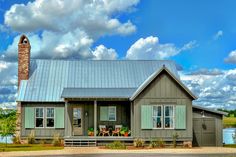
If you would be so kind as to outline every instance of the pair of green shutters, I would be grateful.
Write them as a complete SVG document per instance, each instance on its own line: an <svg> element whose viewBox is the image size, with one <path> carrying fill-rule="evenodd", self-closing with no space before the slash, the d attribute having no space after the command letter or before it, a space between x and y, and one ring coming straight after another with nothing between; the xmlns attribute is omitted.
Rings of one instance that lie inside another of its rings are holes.
<svg viewBox="0 0 236 157"><path fill-rule="evenodd" d="M35 128L35 107L25 107L25 128ZM55 107L55 115L54 124L55 128L64 128L64 107Z"/></svg>
<svg viewBox="0 0 236 157"><path fill-rule="evenodd" d="M141 129L153 129L153 125L152 108L154 106L150 105L142 105L141 108ZM175 129L186 129L186 105L176 105L175 108Z"/></svg>

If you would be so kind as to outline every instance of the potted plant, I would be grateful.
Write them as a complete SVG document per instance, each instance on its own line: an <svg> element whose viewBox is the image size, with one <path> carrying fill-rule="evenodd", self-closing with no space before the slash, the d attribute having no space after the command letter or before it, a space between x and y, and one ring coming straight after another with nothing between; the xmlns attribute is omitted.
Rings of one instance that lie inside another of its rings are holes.
<svg viewBox="0 0 236 157"><path fill-rule="evenodd" d="M88 130L88 136L94 136L94 128L92 127L91 126Z"/></svg>
<svg viewBox="0 0 236 157"><path fill-rule="evenodd" d="M128 131L129 133L128 127L122 127L120 131L120 134L126 137L128 136Z"/></svg>

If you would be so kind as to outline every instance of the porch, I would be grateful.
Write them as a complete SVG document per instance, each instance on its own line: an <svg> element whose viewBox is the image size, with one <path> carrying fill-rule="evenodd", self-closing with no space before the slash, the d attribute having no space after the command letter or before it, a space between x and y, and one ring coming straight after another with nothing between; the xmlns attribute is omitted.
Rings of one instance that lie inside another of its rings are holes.
<svg viewBox="0 0 236 157"><path fill-rule="evenodd" d="M117 100L112 99L108 100L103 100L95 99L97 100L71 99L67 99L65 106L65 134L64 138L66 143L80 143L84 141L91 141L95 142L100 141L109 141L120 140L124 141L128 140L132 140L132 129L131 127L132 119L131 113L132 109L130 101L119 99L121 100ZM118 130L118 134L116 127L121 126L120 130L125 128L129 134L124 137L124 131ZM105 127L104 131L107 133L101 135L101 126Z"/></svg>

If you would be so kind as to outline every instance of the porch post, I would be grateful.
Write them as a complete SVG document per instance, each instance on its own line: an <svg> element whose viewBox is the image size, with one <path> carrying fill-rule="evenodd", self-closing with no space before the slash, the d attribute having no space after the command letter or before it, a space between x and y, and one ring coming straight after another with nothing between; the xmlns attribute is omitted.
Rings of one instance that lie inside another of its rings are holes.
<svg viewBox="0 0 236 157"><path fill-rule="evenodd" d="M96 133L97 129L97 100L94 100L94 137L96 137L97 131Z"/></svg>
<svg viewBox="0 0 236 157"><path fill-rule="evenodd" d="M133 102L130 102L130 125L131 129L130 127L131 132L131 136L133 136L133 120L134 122L133 113Z"/></svg>
<svg viewBox="0 0 236 157"><path fill-rule="evenodd" d="M72 125L69 114L68 105L68 101L65 101L65 136L67 137L71 137L72 135Z"/></svg>

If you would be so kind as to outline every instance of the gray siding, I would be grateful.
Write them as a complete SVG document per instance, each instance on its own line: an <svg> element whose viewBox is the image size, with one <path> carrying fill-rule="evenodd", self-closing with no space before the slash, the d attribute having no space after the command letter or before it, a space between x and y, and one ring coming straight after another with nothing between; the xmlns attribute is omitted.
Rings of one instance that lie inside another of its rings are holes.
<svg viewBox="0 0 236 157"><path fill-rule="evenodd" d="M52 138L54 134L59 133L63 138L64 134L64 130L66 129L47 128L42 128L26 129L25 126L25 115L25 107L62 107L66 106L62 103L25 103L21 102L22 106L21 126L21 135L23 138L28 136L31 132L33 130L34 130L36 139L37 138Z"/></svg>
<svg viewBox="0 0 236 157"><path fill-rule="evenodd" d="M164 71L152 81L134 101L134 110L132 119L134 119L132 131L132 136L134 137L151 138L159 137L164 139L165 140L172 140L172 135L177 132L179 135L179 139L182 140L192 140L192 99L170 76ZM157 105L155 104L165 105L169 104L174 105L186 105L187 112L186 119L187 119L186 126L186 130L164 129L159 129L145 130L141 129L141 105Z"/></svg>
<svg viewBox="0 0 236 157"><path fill-rule="evenodd" d="M216 146L223 146L223 121L222 121L223 119L223 115L218 114L206 111L204 111L204 113L205 117L214 118L215 120L215 130ZM193 118L202 118L202 113L201 115L202 110L194 108L193 109Z"/></svg>

